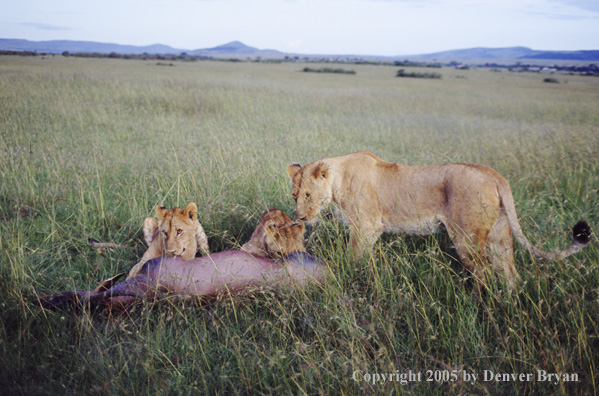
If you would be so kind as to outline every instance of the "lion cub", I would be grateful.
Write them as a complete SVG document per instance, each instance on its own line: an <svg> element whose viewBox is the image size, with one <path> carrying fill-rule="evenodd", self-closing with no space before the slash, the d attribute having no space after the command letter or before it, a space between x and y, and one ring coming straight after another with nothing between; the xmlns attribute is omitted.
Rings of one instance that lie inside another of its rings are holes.
<svg viewBox="0 0 599 396"><path fill-rule="evenodd" d="M278 209L273 209L266 211L262 214L258 225L252 234L249 241L242 245L241 250L257 256L272 258L282 258L293 253L297 253L306 252L304 245L303 239L305 231L305 225L301 222L295 222L284 212Z"/></svg>
<svg viewBox="0 0 599 396"><path fill-rule="evenodd" d="M209 255L209 249L207 237L202 226L197 219L197 205L194 203L189 203L183 210L177 207L167 210L162 204L156 207L156 218L147 218L144 220L143 229L144 238L148 245L148 248L140 260L130 271L127 279L136 276L143 266L145 262L153 258L164 256L180 256L186 260L190 260L194 258L199 249L203 255Z"/></svg>

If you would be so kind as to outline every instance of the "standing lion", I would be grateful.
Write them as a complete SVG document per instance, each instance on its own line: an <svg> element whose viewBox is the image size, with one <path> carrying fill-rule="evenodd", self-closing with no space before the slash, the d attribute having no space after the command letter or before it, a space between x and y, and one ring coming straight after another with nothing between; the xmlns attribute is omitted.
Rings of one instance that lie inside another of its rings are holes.
<svg viewBox="0 0 599 396"><path fill-rule="evenodd" d="M454 244L462 262L481 283L484 272L489 270L488 263L513 287L519 276L514 266L513 237L532 254L549 259L561 259L575 253L588 244L591 234L590 226L583 220L573 227L574 238L570 246L562 251L546 252L533 246L524 235L517 218L513 197L508 182L497 171L482 165L457 163L435 166L406 166L385 161L370 152L359 152L315 161L303 167L297 164L288 165L288 173L292 183L292 195L296 202L296 214L300 220L314 222L321 210L333 202L342 210L344 221L350 228L350 246L355 257L361 257L366 250L370 250L383 232L389 232L425 235L445 228Z"/></svg>

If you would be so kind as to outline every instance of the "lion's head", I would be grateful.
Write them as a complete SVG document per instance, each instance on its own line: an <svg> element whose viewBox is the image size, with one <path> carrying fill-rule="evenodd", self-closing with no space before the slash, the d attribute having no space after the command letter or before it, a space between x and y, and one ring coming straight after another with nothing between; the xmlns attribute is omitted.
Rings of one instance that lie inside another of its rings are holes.
<svg viewBox="0 0 599 396"><path fill-rule="evenodd" d="M311 223L315 221L320 211L330 204L332 200L332 189L329 182L329 167L323 162L315 162L302 167L298 164L289 165L288 171L292 184L292 195L296 203L296 215L298 219Z"/></svg>
<svg viewBox="0 0 599 396"><path fill-rule="evenodd" d="M249 241L243 245L241 249L249 253L272 258L285 256L291 253L298 252L305 252L304 241L305 225L301 222L295 222L283 211L276 209L271 209L263 213L258 224Z"/></svg>
<svg viewBox="0 0 599 396"><path fill-rule="evenodd" d="M158 244L159 255L176 256L181 256L186 260L190 260L194 258L198 250L202 250L203 254L209 254L208 247L207 238L202 227L197 218L197 207L195 203L190 203L183 209L176 207L168 210L162 205L156 206L156 213L157 219L151 218L145 218L143 228L144 237L149 247L154 243Z"/></svg>

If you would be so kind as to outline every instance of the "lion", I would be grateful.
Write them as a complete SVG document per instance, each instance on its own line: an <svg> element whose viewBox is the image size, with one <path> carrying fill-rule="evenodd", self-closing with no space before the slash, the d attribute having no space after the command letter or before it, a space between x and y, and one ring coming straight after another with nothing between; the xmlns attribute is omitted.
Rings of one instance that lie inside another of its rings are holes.
<svg viewBox="0 0 599 396"><path fill-rule="evenodd" d="M143 225L143 234L148 248L138 263L129 272L127 279L134 277L148 260L158 257L165 256L180 256L186 260L190 260L194 258L198 249L204 255L209 255L209 251L208 240L203 228L197 218L198 209L196 203L190 203L183 209L176 207L168 210L161 204L156 207L156 218L145 218Z"/></svg>
<svg viewBox="0 0 599 396"><path fill-rule="evenodd" d="M296 252L306 252L304 244L305 225L301 222L295 222L284 212L278 209L271 209L262 213L259 223L250 238L250 240L241 246L241 250L254 255L259 256L273 258L280 258Z"/></svg>
<svg viewBox="0 0 599 396"><path fill-rule="evenodd" d="M591 240L591 229L586 221L581 221L573 227L574 239L568 248L553 252L546 252L533 246L524 235L518 220L510 185L497 171L482 165L459 163L424 166L408 166L385 161L370 152L363 151L346 155L318 160L304 166L295 163L288 166L288 173L292 183L292 195L296 203L296 214L298 219L312 223L316 222L320 211L333 202L337 205L345 222L350 228L350 247L355 258L359 258L372 247L383 232L403 233L424 235L443 229L447 231L463 264L474 276L481 286L484 273L490 271L489 265L504 278L510 288L521 278L514 265L513 236L531 254L548 259L562 259L581 250Z"/></svg>

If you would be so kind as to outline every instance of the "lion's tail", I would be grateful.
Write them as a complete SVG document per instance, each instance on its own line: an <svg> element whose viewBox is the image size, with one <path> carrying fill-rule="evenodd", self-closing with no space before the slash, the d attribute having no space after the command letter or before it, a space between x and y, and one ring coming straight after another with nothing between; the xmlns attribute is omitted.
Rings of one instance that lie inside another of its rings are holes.
<svg viewBox="0 0 599 396"><path fill-rule="evenodd" d="M509 185L506 180L501 180L497 185L498 190L502 204L506 214L511 229L515 238L519 243L523 247L536 256L551 260L561 260L577 252L586 246L591 241L591 229L588 223L583 220L578 222L572 229L573 235L573 239L571 243L566 249L547 252L536 247L531 244L524 234L518 220L512 193Z"/></svg>

